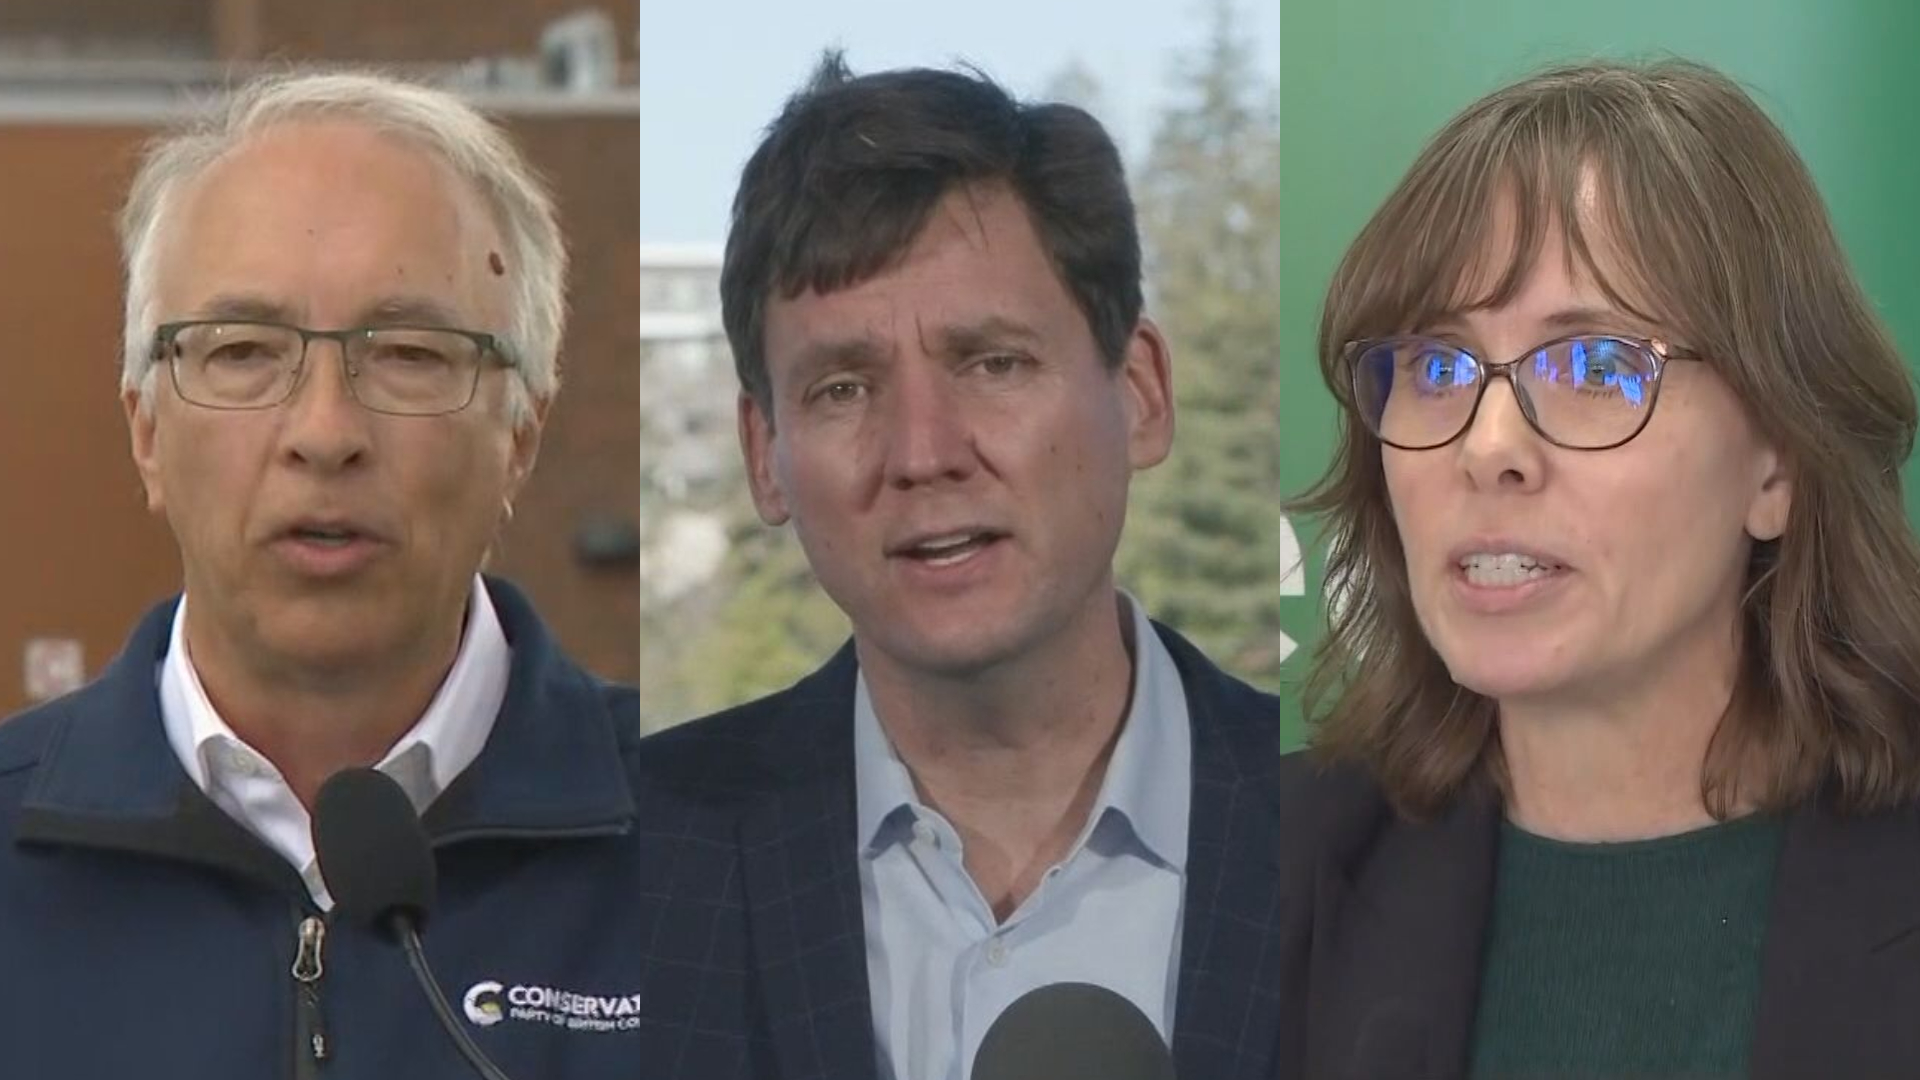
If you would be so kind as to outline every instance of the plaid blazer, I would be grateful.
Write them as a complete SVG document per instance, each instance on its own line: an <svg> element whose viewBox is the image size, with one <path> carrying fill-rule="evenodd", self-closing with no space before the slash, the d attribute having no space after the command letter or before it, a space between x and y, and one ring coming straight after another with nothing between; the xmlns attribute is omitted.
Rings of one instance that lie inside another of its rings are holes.
<svg viewBox="0 0 1920 1080"><path fill-rule="evenodd" d="M869 1080L877 1075L860 894L852 729L857 664L850 643L819 670L785 691L676 730L728 748L714 758L738 758L750 772L740 822L744 894L763 1076L769 1080ZM1157 626L1183 680L1193 732L1193 799L1173 1051L1182 1080L1269 1080L1277 1061L1279 958L1278 701L1225 674L1174 631Z"/></svg>

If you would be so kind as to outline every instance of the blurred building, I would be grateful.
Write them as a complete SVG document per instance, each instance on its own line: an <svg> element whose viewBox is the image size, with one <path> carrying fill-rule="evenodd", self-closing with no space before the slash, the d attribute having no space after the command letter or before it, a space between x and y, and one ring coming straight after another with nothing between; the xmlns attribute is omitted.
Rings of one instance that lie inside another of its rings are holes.
<svg viewBox="0 0 1920 1080"><path fill-rule="evenodd" d="M609 30L609 47L617 63L631 68L637 55L638 5L593 0L490 0L482 5L461 0L408 0L407 4L364 0L50 0L9 0L0 7L0 56L62 60L89 58L118 60L199 59L227 62L270 60L315 60L384 63L429 61L462 63L476 59L533 57L542 35L573 20L603 23Z"/></svg>
<svg viewBox="0 0 1920 1080"><path fill-rule="evenodd" d="M562 353L564 388L550 416L540 460L493 568L526 587L567 647L594 671L628 681L638 677L639 545L638 93L635 69L637 6L536 0L293 3L289 0L6 0L0 14L0 302L10 381L0 407L0 715L100 671L144 608L179 588L177 557L165 525L146 514L116 391L122 297L112 223L142 141L246 74L309 61L366 63L452 87L504 121L555 188L573 255L572 319Z"/></svg>
<svg viewBox="0 0 1920 1080"><path fill-rule="evenodd" d="M704 583L718 570L727 551L727 511L737 511L740 477L735 412L737 382L721 319L719 290L722 250L716 245L648 245L641 248L641 397L640 408L643 587L646 601L672 601Z"/></svg>

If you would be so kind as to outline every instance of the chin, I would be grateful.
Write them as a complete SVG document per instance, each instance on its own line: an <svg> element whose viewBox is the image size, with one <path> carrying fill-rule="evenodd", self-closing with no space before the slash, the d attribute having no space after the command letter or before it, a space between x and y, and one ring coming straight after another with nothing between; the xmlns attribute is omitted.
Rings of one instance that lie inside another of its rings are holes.
<svg viewBox="0 0 1920 1080"><path fill-rule="evenodd" d="M400 621L389 612L362 604L320 604L288 605L272 613L264 613L258 624L260 637L269 649L287 658L323 669L348 665L391 654L404 636L396 632Z"/></svg>
<svg viewBox="0 0 1920 1080"><path fill-rule="evenodd" d="M1026 639L1004 627L986 628L977 623L956 622L938 626L890 625L872 634L860 634L862 641L868 643L904 671L952 679L980 676L1030 650L1023 648Z"/></svg>
<svg viewBox="0 0 1920 1080"><path fill-rule="evenodd" d="M339 672L364 667L392 651L381 644L390 636L371 632L364 626L338 628L315 628L299 634L276 634L269 639L268 646L286 660L303 669L315 672Z"/></svg>
<svg viewBox="0 0 1920 1080"><path fill-rule="evenodd" d="M1572 674L1550 658L1528 653L1477 647L1465 648L1442 649L1442 657L1454 682L1466 689L1487 698L1500 700L1546 695L1570 683Z"/></svg>
<svg viewBox="0 0 1920 1080"><path fill-rule="evenodd" d="M912 597L891 598L870 608L852 622L862 645L879 651L901 669L947 679L979 677L1001 667L1044 654L1057 654L1062 643L1081 630L1082 607L1055 583L1040 584L1007 582L965 596L922 602ZM1102 610L1109 619L1114 609L1108 600Z"/></svg>
<svg viewBox="0 0 1920 1080"><path fill-rule="evenodd" d="M1013 650L995 647L992 643L976 640L929 640L921 637L903 638L897 634L875 640L875 645L895 663L907 671L949 679L960 679L981 676L1011 657Z"/></svg>

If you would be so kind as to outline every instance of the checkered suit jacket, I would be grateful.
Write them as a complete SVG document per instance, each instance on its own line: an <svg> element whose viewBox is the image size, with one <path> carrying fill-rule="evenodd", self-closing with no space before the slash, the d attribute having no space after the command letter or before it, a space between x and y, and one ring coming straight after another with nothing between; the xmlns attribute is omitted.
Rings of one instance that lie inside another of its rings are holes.
<svg viewBox="0 0 1920 1080"><path fill-rule="evenodd" d="M858 874L852 727L857 662L850 644L817 672L785 691L681 728L678 734L719 746L714 758L737 756L753 774L739 825L747 928L764 1078L776 1080L869 1080L877 1075ZM1268 1080L1277 1059L1279 954L1278 702L1221 671L1172 630L1157 627L1182 677L1192 722L1194 771L1187 890L1173 1051L1181 1080Z"/></svg>

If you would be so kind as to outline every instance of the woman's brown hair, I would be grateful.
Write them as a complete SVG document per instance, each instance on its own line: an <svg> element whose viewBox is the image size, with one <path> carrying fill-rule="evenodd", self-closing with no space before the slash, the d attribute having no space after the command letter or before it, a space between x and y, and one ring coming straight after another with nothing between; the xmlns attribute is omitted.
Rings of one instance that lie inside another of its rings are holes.
<svg viewBox="0 0 1920 1080"><path fill-rule="evenodd" d="M1745 92L1721 74L1687 62L1597 63L1548 70L1475 102L1436 135L1346 253L1329 286L1318 337L1322 374L1343 407L1338 448L1326 474L1292 509L1319 517L1328 544L1327 591L1338 598L1306 679L1305 702L1320 755L1365 764L1404 814L1430 816L1471 785L1503 782L1493 702L1454 683L1417 622L1383 475L1380 446L1354 414L1341 353L1347 341L1405 330L1463 304L1462 290L1492 285L1463 306L1498 306L1519 290L1550 229L1563 229L1569 253L1618 306L1706 356L1793 472L1790 520L1779 540L1755 544L1742 600L1740 679L1709 747L1701 782L1707 807L1721 817L1741 803L1779 810L1826 790L1841 811L1863 812L1920 796L1920 551L1904 514L1899 469L1911 450L1917 414L1912 382L1891 338L1854 280L1809 173L1784 136ZM1515 215L1515 242L1504 268L1484 265L1491 219L1503 204ZM1606 240L1614 281L1601 272L1593 247Z"/></svg>

